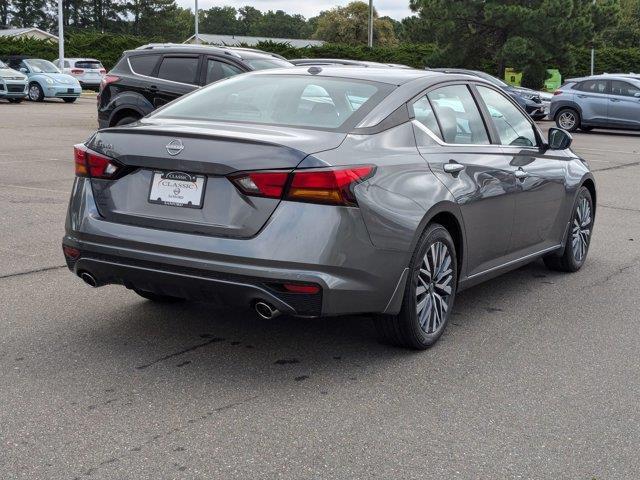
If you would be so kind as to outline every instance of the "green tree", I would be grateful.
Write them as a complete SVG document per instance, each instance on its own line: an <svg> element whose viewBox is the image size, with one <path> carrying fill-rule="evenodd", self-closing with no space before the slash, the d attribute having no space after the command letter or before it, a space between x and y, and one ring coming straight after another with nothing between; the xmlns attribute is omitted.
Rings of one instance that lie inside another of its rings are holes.
<svg viewBox="0 0 640 480"><path fill-rule="evenodd" d="M199 30L204 33L228 35L233 35L241 33L241 25L237 18L238 14L237 10L233 7L227 6L223 7L213 7L207 10L201 12L202 14L199 19L200 23Z"/></svg>
<svg viewBox="0 0 640 480"><path fill-rule="evenodd" d="M438 43L441 53L437 61L452 66L462 66L485 69L490 65L500 77L507 66L522 70L524 74L523 82L532 87L540 87L544 80L546 67L554 67L570 70L574 67L574 59L568 46L587 46L595 35L613 20L619 0L599 0L596 6L583 0L532 0L516 2L512 0L461 0L454 2L442 0L411 0L411 8L417 12L425 30L433 32L433 39Z"/></svg>
<svg viewBox="0 0 640 480"><path fill-rule="evenodd" d="M241 35L250 35L254 32L262 17L262 12L254 7L250 6L245 6L238 9L238 21Z"/></svg>
<svg viewBox="0 0 640 480"><path fill-rule="evenodd" d="M47 28L46 0L14 0L9 3L9 13L11 17L11 24L15 27L32 27Z"/></svg>
<svg viewBox="0 0 640 480"><path fill-rule="evenodd" d="M306 21L303 16L298 14L290 15L281 10L273 11L270 10L262 14L259 20L251 31L251 35L276 38L302 38L305 33Z"/></svg>
<svg viewBox="0 0 640 480"><path fill-rule="evenodd" d="M330 42L350 44L359 43L366 43L368 38L368 24L369 8L368 4L362 1L354 1L343 7L336 7L327 11L321 12L317 20L317 26L313 37ZM389 20L379 18L376 10L374 8L374 43L382 45L392 45L398 43L394 31L394 26Z"/></svg>

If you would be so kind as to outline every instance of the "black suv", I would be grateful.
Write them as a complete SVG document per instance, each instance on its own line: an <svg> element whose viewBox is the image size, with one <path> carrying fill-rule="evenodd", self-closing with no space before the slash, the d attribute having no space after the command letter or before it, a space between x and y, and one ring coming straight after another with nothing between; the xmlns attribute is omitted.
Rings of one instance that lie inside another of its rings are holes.
<svg viewBox="0 0 640 480"><path fill-rule="evenodd" d="M254 49L177 44L149 44L134 50L126 51L115 66L103 79L98 96L98 127L103 128L131 123L150 113L157 108L197 88L227 77L254 70L289 67L294 66L279 56Z"/></svg>

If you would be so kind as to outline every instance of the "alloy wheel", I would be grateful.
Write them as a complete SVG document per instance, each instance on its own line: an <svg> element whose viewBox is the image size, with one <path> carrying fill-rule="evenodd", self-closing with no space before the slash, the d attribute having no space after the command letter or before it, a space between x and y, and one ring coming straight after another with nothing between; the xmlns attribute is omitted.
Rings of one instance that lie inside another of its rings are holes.
<svg viewBox="0 0 640 480"><path fill-rule="evenodd" d="M29 89L29 97L32 101L36 101L39 99L40 95L40 91L38 86L34 85L32 85Z"/></svg>
<svg viewBox="0 0 640 480"><path fill-rule="evenodd" d="M445 244L441 242L434 242L425 254L420 267L416 289L416 312L421 329L428 334L435 334L445 323L449 308L449 301L453 290L452 286L453 274L451 253Z"/></svg>
<svg viewBox="0 0 640 480"><path fill-rule="evenodd" d="M564 111L566 112L562 112L558 119L558 124L559 122L560 127L566 130L570 130L575 127L576 123L576 119L575 114L569 111Z"/></svg>
<svg viewBox="0 0 640 480"><path fill-rule="evenodd" d="M577 207L572 229L572 249L574 257L577 262L582 262L586 255L590 239L592 218L591 213L591 206L587 198L581 198Z"/></svg>

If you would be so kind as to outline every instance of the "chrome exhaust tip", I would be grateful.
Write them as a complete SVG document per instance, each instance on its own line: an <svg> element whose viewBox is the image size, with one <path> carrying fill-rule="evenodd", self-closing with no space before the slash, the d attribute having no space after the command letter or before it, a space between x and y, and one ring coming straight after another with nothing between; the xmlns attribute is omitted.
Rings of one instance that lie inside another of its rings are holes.
<svg viewBox="0 0 640 480"><path fill-rule="evenodd" d="M96 289L99 285L96 279L90 273L86 272L82 272L79 276L86 284Z"/></svg>
<svg viewBox="0 0 640 480"><path fill-rule="evenodd" d="M267 320L275 318L280 315L281 312L274 307L267 303L262 301L257 301L254 306L255 311L260 318Z"/></svg>

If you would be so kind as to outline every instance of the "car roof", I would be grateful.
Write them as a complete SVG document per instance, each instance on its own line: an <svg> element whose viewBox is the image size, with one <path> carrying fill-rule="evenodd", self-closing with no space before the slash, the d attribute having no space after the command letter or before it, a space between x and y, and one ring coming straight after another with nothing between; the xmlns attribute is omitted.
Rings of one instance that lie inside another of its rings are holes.
<svg viewBox="0 0 640 480"><path fill-rule="evenodd" d="M640 80L640 74L628 73L604 73L600 74L591 76L578 77L570 78L565 80L566 83L574 83L581 82L589 80L597 80L601 79L608 80L614 79L625 80Z"/></svg>
<svg viewBox="0 0 640 480"><path fill-rule="evenodd" d="M450 75L440 72L435 72L426 70L377 67L354 66L347 68L341 66L331 65L326 66L297 66L293 68L264 70L251 73L255 75L316 75L320 77L328 77L370 81L399 86L418 79L434 79L434 83L440 80L454 78ZM461 79L470 80L470 76L460 76ZM477 79L482 80L477 77L472 78Z"/></svg>
<svg viewBox="0 0 640 480"><path fill-rule="evenodd" d="M205 44L185 44L163 43L151 43L139 47L133 50L126 51L125 54L131 54L155 50L169 51L172 53L217 53L235 57L239 59L270 58L279 57L276 55L256 49L251 49L227 47L222 47Z"/></svg>

